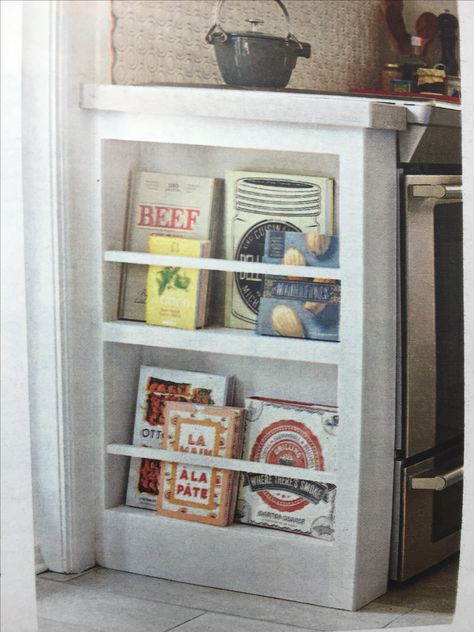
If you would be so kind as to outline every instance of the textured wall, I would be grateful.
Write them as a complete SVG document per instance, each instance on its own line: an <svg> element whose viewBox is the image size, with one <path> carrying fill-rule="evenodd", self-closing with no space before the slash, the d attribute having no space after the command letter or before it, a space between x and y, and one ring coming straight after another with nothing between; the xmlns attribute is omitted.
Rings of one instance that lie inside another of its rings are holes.
<svg viewBox="0 0 474 632"><path fill-rule="evenodd" d="M213 21L215 1L211 0L112 0L112 81L119 84L186 83L223 84L215 59L213 47L205 43L204 37ZM288 87L292 88L337 91L344 91L352 87L378 88L380 68L386 55L384 30L380 27L379 0L284 0L290 14L292 30L298 38L311 44L312 54L310 60L299 58ZM286 34L284 17L274 0L226 0L222 12L222 23L225 28L236 30L249 30L245 20L248 16L264 19L263 31L282 35Z"/></svg>

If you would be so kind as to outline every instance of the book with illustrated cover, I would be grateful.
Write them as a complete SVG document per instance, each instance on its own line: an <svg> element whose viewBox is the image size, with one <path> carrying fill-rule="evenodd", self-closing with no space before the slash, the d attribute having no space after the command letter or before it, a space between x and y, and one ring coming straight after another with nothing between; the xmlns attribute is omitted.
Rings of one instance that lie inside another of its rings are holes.
<svg viewBox="0 0 474 632"><path fill-rule="evenodd" d="M209 271L167 266L153 266L148 267L146 306L145 311L145 320L147 324L174 327L182 329L196 329L204 326L207 302ZM191 239L154 235L150 235L149 240L149 252L154 254L173 255L191 257L209 257L210 242Z"/></svg>
<svg viewBox="0 0 474 632"><path fill-rule="evenodd" d="M267 231L265 237L264 253L263 262L268 263L307 266L314 266L334 268L339 267L339 236L310 233L271 231Z"/></svg>
<svg viewBox="0 0 474 632"><path fill-rule="evenodd" d="M227 259L234 259L249 262L261 262L264 254L265 235L267 231L296 232L331 235L333 231L334 202L333 197L334 182L332 178L320 176L235 171L226 173L225 184L225 255ZM258 274L244 273L227 273L226 278L225 307L225 325L229 327L255 329L260 299L262 291L262 276Z"/></svg>
<svg viewBox="0 0 474 632"><path fill-rule="evenodd" d="M220 181L214 178L178 175L140 171L133 172L125 238L124 249L130 251L147 252L149 234L177 236L213 242L216 219L215 210L220 201ZM139 321L145 321L145 311L147 276L147 267L142 265L124 264L122 270L119 314L120 318Z"/></svg>
<svg viewBox="0 0 474 632"><path fill-rule="evenodd" d="M205 523L224 527L233 521L238 480L238 472L181 463L161 462L160 489L157 504L157 513L164 516ZM161 438L161 448L173 451L228 458L240 458L242 433L243 409L172 402L168 401L165 407L165 421Z"/></svg>
<svg viewBox="0 0 474 632"><path fill-rule="evenodd" d="M253 397L246 399L243 458L247 460L325 471L337 471L337 443L338 407ZM327 540L334 540L336 486L332 484L288 478L279 476L246 473L241 476L237 508L237 520L243 523L285 530Z"/></svg>
<svg viewBox="0 0 474 632"><path fill-rule="evenodd" d="M192 402L209 405L225 406L232 397L234 379L230 377L190 371L174 370L141 365L137 397L133 441L134 446L159 448L161 435L164 423L164 406L167 401L180 402ZM161 463L156 460L144 458L131 458L126 501L127 505L140 508L154 510L156 504Z"/></svg>
<svg viewBox="0 0 474 632"><path fill-rule="evenodd" d="M328 341L339 341L340 299L340 281L336 280L315 279L313 280L273 276L266 275L263 284L263 294L260 301L257 325L257 334L266 335L299 338Z"/></svg>

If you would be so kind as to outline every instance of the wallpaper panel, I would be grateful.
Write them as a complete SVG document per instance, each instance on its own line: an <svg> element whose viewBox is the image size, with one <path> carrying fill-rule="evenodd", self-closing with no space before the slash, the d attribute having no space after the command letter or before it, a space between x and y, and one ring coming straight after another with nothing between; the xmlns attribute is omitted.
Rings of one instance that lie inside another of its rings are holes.
<svg viewBox="0 0 474 632"><path fill-rule="evenodd" d="M112 46L111 74L113 83L126 84L183 83L210 84L223 84L215 59L214 48L205 42L205 36L213 22L216 2L212 0L111 0L112 22L111 42ZM299 58L288 87L329 91L345 91L352 87L377 88L381 67L387 56L385 33L380 23L379 0L284 0L290 16L292 32L301 40L311 43L312 51L310 60ZM272 0L226 0L222 9L222 26L230 30L250 30L246 18L264 19L261 31L286 36L286 22L277 4Z"/></svg>

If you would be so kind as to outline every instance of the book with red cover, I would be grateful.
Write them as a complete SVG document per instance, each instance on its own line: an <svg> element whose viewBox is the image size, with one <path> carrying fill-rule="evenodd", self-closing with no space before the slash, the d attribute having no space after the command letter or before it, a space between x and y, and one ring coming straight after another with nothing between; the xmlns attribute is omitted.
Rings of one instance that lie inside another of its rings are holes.
<svg viewBox="0 0 474 632"><path fill-rule="evenodd" d="M159 448L161 435L165 419L164 411L166 402L191 402L209 405L225 406L232 396L234 378L225 376L191 371L174 370L159 367L141 366L136 405L133 445L143 447ZM161 465L160 461L146 458L131 458L126 501L127 505L144 509L155 510L157 496L159 492L159 474Z"/></svg>

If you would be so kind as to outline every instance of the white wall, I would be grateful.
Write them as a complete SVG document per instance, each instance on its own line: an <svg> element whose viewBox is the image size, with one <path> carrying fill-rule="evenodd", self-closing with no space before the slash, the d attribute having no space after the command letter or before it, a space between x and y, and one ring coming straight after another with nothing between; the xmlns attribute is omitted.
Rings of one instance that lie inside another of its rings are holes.
<svg viewBox="0 0 474 632"><path fill-rule="evenodd" d="M1 245L2 265L2 364L1 369L2 397L2 427L1 460L2 506L1 519L2 541L2 588L1 629L5 632L36 632L35 576L29 410L28 365L24 250L22 136L22 2L0 2L1 14L1 65L2 179L1 192L2 216Z"/></svg>

